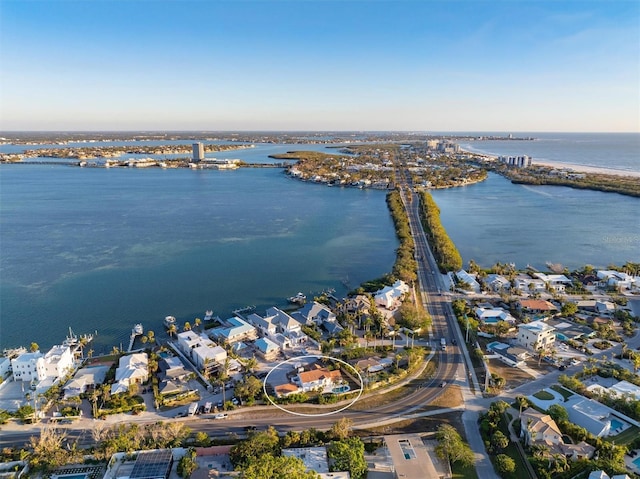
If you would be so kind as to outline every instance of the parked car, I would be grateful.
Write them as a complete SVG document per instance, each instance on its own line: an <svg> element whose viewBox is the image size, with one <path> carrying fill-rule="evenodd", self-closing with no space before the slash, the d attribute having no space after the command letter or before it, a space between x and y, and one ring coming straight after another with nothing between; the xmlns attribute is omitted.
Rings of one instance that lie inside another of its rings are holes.
<svg viewBox="0 0 640 479"><path fill-rule="evenodd" d="M447 385L446 381L443 381L440 385L441 388L443 388Z"/></svg>
<svg viewBox="0 0 640 479"><path fill-rule="evenodd" d="M224 413L219 413L221 414L216 414L214 417L215 420L224 419L226 419L228 416L228 414Z"/></svg>

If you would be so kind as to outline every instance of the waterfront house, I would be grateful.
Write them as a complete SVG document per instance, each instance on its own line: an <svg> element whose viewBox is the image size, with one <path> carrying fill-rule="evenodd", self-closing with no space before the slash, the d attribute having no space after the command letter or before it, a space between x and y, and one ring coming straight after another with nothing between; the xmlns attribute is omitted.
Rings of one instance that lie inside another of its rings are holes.
<svg viewBox="0 0 640 479"><path fill-rule="evenodd" d="M33 381L38 382L44 380L46 377L46 369L42 353L38 351L34 352L23 353L11 360L11 366L13 373L14 381L20 381L29 382Z"/></svg>
<svg viewBox="0 0 640 479"><path fill-rule="evenodd" d="M455 276L458 282L468 285L468 288L464 288L476 293L480 293L481 289L480 285L476 279L475 275L470 274L464 270L460 270L455 273Z"/></svg>
<svg viewBox="0 0 640 479"><path fill-rule="evenodd" d="M546 291L546 287L545 283L541 279L535 278L535 279L525 274L519 274L513 281L514 287L523 293L527 293L542 292Z"/></svg>
<svg viewBox="0 0 640 479"><path fill-rule="evenodd" d="M301 323L295 319L290 315L276 307L267 308L265 319L276 325L277 332L284 334L301 331Z"/></svg>
<svg viewBox="0 0 640 479"><path fill-rule="evenodd" d="M4 357L0 357L0 380L4 380L5 379L10 375L11 365L11 360L9 357L3 356Z"/></svg>
<svg viewBox="0 0 640 479"><path fill-rule="evenodd" d="M43 356L47 376L53 378L61 378L74 370L74 359L70 347L66 345L55 345Z"/></svg>
<svg viewBox="0 0 640 479"><path fill-rule="evenodd" d="M148 367L148 357L146 353L135 353L120 357L118 366L115 373L115 381L111 387L111 395L126 392L127 392L132 384L141 384L146 382L149 378Z"/></svg>
<svg viewBox="0 0 640 479"><path fill-rule="evenodd" d="M375 293L374 297L375 303L379 306L387 309L388 310L393 310L399 307L402 299L410 290L408 285L404 282L398 279L392 286L386 286Z"/></svg>
<svg viewBox="0 0 640 479"><path fill-rule="evenodd" d="M347 313L355 315L368 315L371 304L368 296L361 294L359 294L353 297L349 297L344 303L344 308Z"/></svg>
<svg viewBox="0 0 640 479"><path fill-rule="evenodd" d="M342 326L338 322L336 316L331 309L324 305L315 301L305 304L301 309L291 314L291 316L302 325L312 325L314 324L323 328L330 334L334 334L342 330Z"/></svg>
<svg viewBox="0 0 640 479"><path fill-rule="evenodd" d="M600 286L605 287L614 288L620 291L636 289L640 286L640 277L634 277L623 272L608 270L597 270L597 276L600 281Z"/></svg>
<svg viewBox="0 0 640 479"><path fill-rule="evenodd" d="M74 377L66 383L63 389L65 399L72 397L77 397L86 392L87 388L92 387L94 388L98 385L104 383L109 367L107 366L93 366L79 369Z"/></svg>
<svg viewBox="0 0 640 479"><path fill-rule="evenodd" d="M303 325L307 325L310 326L314 324L320 326L326 322L336 322L336 315L326 305L313 301L314 302L307 303L300 309L292 314L291 316Z"/></svg>
<svg viewBox="0 0 640 479"><path fill-rule="evenodd" d="M508 279L501 275L497 274L489 274L482 280L485 286L495 292L508 291L511 289L511 283Z"/></svg>
<svg viewBox="0 0 640 479"><path fill-rule="evenodd" d="M561 274L555 274L549 275L542 273L537 272L532 275L541 280L545 284L545 288L552 289L557 292L564 292L567 285L571 285L572 280Z"/></svg>
<svg viewBox="0 0 640 479"><path fill-rule="evenodd" d="M225 349L217 345L204 333L199 335L192 331L185 331L177 335L177 346L180 351L195 364L198 369L204 370L206 365L209 374L227 359L227 353Z"/></svg>
<svg viewBox="0 0 640 479"><path fill-rule="evenodd" d="M272 316L262 317L256 313L252 313L247 317L247 321L253 325L262 335L271 336L277 334L277 324L272 320L276 319Z"/></svg>
<svg viewBox="0 0 640 479"><path fill-rule="evenodd" d="M170 356L161 358L158 364L159 372L160 370L159 379L164 380L179 381L185 381L192 373L184 367L184 365L178 356Z"/></svg>
<svg viewBox="0 0 640 479"><path fill-rule="evenodd" d="M523 347L530 350L536 351L540 349L545 350L551 348L555 343L555 328L540 320L529 323L521 324L518 327L517 343Z"/></svg>
<svg viewBox="0 0 640 479"><path fill-rule="evenodd" d="M224 321L224 326L222 327L212 329L209 334L226 344L231 344L238 341L245 340L252 340L257 338L257 332L255 327L238 317L231 317Z"/></svg>

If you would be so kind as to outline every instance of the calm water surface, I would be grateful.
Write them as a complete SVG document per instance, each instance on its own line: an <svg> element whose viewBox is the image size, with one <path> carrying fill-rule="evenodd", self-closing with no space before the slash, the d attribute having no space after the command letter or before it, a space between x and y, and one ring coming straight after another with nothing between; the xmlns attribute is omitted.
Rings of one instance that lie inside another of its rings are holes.
<svg viewBox="0 0 640 479"><path fill-rule="evenodd" d="M60 342L70 325L77 333L98 330L98 346L110 347L125 339L136 321L159 333L163 316L174 315L181 321L192 321L208 308L225 317L234 309L251 304L261 309L274 305L286 306L284 299L300 291L310 294L332 287L340 294L363 281L387 273L393 265L397 240L385 205L385 192L324 187L287 179L280 169L242 169L238 171L134 169L87 169L59 166L4 166L0 177L2 234L0 344L4 348L36 341L43 346Z"/></svg>
<svg viewBox="0 0 640 479"><path fill-rule="evenodd" d="M565 187L516 185L498 175L490 174L487 181L466 187L432 191L432 196L440 208L442 223L463 257L465 266L471 258L483 266L490 266L498 262L514 262L520 269L529 264L544 270L546 262L560 263L572 270L587 264L602 267L612 264L622 265L626 261L640 262L640 199L616 194L573 189Z"/></svg>
<svg viewBox="0 0 640 479"><path fill-rule="evenodd" d="M272 305L286 306L284 299L302 290L308 295L333 287L339 296L362 281L380 276L392 268L397 242L385 202L385 192L319 186L286 178L279 169L242 169L237 171L136 169L100 169L37 165L1 165L0 174L0 348L39 342L43 349L60 342L70 326L77 332L98 332L96 352L127 341L128 332L136 321L160 334L162 317L172 314L182 322L201 317L207 308L225 317L235 308L256 304L259 312ZM492 173L485 183L431 193L441 209L442 222L467 263L471 259L486 267L499 262L515 262L519 268L529 264L544 269L547 260L574 269L588 263L601 268L611 263L640 262L640 198L560 187L515 185ZM572 163L587 161L599 166L640 171L635 136L570 135L563 140L551 133L546 142L487 142L488 153L528 155ZM249 162L273 162L266 155L291 150L331 151L324 145L286 145L258 144L256 148L209 155L221 158L239 158ZM537 152L523 148L534 144ZM552 153L541 155L545 147Z"/></svg>

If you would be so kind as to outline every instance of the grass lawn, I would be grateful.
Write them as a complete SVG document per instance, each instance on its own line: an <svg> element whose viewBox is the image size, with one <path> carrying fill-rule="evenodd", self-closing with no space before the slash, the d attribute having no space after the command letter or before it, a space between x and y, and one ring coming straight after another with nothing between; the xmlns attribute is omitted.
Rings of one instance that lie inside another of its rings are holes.
<svg viewBox="0 0 640 479"><path fill-rule="evenodd" d="M606 436L605 441L611 442L615 442L616 445L624 445L629 443L637 437L640 432L640 428L632 425L632 426L621 433L615 436Z"/></svg>
<svg viewBox="0 0 640 479"><path fill-rule="evenodd" d="M528 476L526 467L516 445L514 443L510 443L508 447L502 452L507 455L513 459L516 465L515 471L512 473L504 475L504 479L521 479ZM492 456L492 459L495 459L495 456Z"/></svg>
<svg viewBox="0 0 640 479"><path fill-rule="evenodd" d="M541 400L553 400L554 396L550 393L546 391L539 391L532 395Z"/></svg>
<svg viewBox="0 0 640 479"><path fill-rule="evenodd" d="M474 466L463 467L458 463L454 463L452 466L452 479L478 479L478 477Z"/></svg>
<svg viewBox="0 0 640 479"><path fill-rule="evenodd" d="M561 394L563 397L565 401L570 397L574 395L574 393L569 390L565 389L563 386L556 384L552 386L551 385L551 389Z"/></svg>

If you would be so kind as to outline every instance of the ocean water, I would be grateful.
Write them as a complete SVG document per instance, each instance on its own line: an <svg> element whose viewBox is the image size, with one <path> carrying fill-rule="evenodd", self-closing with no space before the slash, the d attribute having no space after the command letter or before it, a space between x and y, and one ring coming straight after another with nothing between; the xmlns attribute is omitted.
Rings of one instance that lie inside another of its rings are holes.
<svg viewBox="0 0 640 479"><path fill-rule="evenodd" d="M460 141L462 149L493 155L528 155L532 157L534 164L536 160L553 163L564 164L573 164L614 169L624 171L640 171L640 133L513 133L514 137L533 137L533 141L513 140L486 140ZM504 132L494 134L505 136Z"/></svg>

